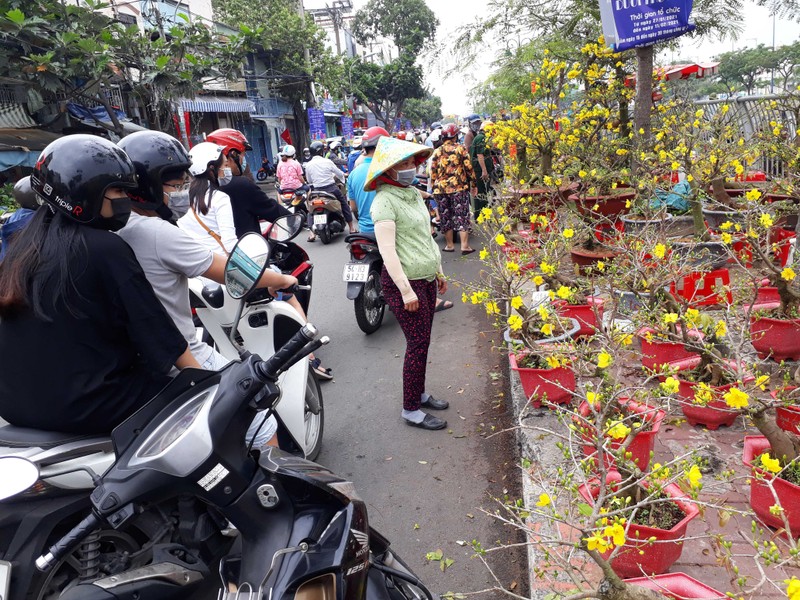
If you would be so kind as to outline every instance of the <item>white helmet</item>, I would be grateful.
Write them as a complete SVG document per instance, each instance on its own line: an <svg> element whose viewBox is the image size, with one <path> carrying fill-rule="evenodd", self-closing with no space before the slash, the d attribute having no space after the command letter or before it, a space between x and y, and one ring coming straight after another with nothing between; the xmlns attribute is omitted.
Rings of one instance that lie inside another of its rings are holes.
<svg viewBox="0 0 800 600"><path fill-rule="evenodd" d="M440 140L442 131L441 128L437 128L439 129L434 129L430 134L427 139L433 143L435 143L439 141Z"/></svg>
<svg viewBox="0 0 800 600"><path fill-rule="evenodd" d="M224 149L222 146L209 142L203 142L194 146L189 152L192 163L188 170L192 176L198 176L204 174L207 170L209 165L218 161Z"/></svg>
<svg viewBox="0 0 800 600"><path fill-rule="evenodd" d="M329 144L329 148L332 152L336 150L341 146L341 142L337 141L339 140L334 140Z"/></svg>
<svg viewBox="0 0 800 600"><path fill-rule="evenodd" d="M282 157L283 156L290 157L294 157L296 154L296 150L293 145L288 144L287 145L286 144L281 152Z"/></svg>

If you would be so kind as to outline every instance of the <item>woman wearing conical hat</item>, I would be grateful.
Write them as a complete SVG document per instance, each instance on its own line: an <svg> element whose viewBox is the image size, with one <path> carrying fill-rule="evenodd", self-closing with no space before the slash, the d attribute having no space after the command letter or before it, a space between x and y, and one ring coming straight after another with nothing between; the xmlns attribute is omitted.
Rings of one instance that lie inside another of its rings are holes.
<svg viewBox="0 0 800 600"><path fill-rule="evenodd" d="M448 402L435 398L425 391L427 360L437 293L444 294L447 289L447 282L442 272L439 248L431 237L429 212L418 190L413 185L417 166L425 161L432 149L418 144L382 136L379 142L369 169L364 187L365 191L377 191L370 211L378 244L384 263L381 279L384 297L400 325L407 342L403 371L403 405L402 416L408 425L430 430L444 429L447 422L422 409L443 410L448 408Z"/></svg>

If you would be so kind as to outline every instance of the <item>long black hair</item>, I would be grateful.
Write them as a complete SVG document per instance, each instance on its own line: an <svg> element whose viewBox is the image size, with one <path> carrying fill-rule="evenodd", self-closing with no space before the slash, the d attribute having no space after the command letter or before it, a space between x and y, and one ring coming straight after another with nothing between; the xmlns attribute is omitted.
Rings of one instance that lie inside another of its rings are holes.
<svg viewBox="0 0 800 600"><path fill-rule="evenodd" d="M45 309L54 307L60 302L66 302L68 310L77 315L69 305L67 297L77 293L73 259L78 254L87 254L87 247L82 227L60 212L54 212L45 206L38 210L26 227L16 233L0 265L0 318L7 318L29 307L34 311L35 316L48 321L52 320Z"/></svg>
<svg viewBox="0 0 800 600"><path fill-rule="evenodd" d="M215 191L220 189L218 180L225 157L221 153L219 159L213 163L209 163L208 167L205 172L194 177L191 182L189 188L190 204L193 210L201 214L206 215L210 207L211 199ZM216 176L211 176L210 171L213 170ZM206 197L208 197L208 204L206 204Z"/></svg>

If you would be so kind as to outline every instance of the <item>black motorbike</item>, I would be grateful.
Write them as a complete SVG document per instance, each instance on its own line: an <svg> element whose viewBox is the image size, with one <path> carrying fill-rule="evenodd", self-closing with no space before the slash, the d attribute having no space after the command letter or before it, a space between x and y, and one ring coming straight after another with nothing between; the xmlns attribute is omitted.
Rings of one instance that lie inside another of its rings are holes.
<svg viewBox="0 0 800 600"><path fill-rule="evenodd" d="M308 214L308 209L307 202L309 193L308 189L299 188L295 190L282 190L278 182L275 184L278 201L293 214L302 214L305 218Z"/></svg>
<svg viewBox="0 0 800 600"><path fill-rule="evenodd" d="M346 224L342 211L341 202L333 194L320 190L312 189L309 195L308 203L309 211L312 217L312 233L318 235L323 244L329 244L335 235L341 233L345 230Z"/></svg>
<svg viewBox="0 0 800 600"><path fill-rule="evenodd" d="M347 284L347 298L354 301L355 316L359 328L368 335L378 330L382 324L386 305L382 292L381 275L383 263L374 234L370 233L355 233L347 236L345 240L349 245L350 261L344 266L343 279Z"/></svg>
<svg viewBox="0 0 800 600"><path fill-rule="evenodd" d="M261 168L256 172L256 177L258 181L265 181L269 177L274 177L276 173L276 164L271 163L265 156L262 160Z"/></svg>
<svg viewBox="0 0 800 600"><path fill-rule="evenodd" d="M27 442L62 446L56 464L43 453L0 457L0 514L2 518L2 557L0 561L0 591L4 598L61 598L65 600L133 600L179 598L208 598L248 600L322 598L340 600L433 600L432 594L392 551L387 540L369 527L366 508L350 482L315 464L271 448L260 454L244 444L249 423L259 412L266 418L281 396L278 379L282 372L327 341L308 323L266 362L252 354L218 372L183 370L157 397L113 431L111 440L26 431ZM234 249L225 270L230 295L243 299L261 276L269 258L265 239L250 233ZM93 492L50 494L51 480L74 472L90 473ZM113 443L115 461L100 476L81 461L89 453L104 450ZM71 458L64 447L73 444Z"/></svg>

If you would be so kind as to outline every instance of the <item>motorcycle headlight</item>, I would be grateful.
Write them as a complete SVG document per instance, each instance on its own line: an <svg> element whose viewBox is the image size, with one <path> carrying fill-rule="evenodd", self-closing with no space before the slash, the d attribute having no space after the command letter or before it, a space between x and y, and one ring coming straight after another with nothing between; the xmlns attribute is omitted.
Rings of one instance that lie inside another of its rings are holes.
<svg viewBox="0 0 800 600"><path fill-rule="evenodd" d="M148 437L135 453L135 457L141 459L153 458L164 453L183 438L193 425L204 406L212 401L218 388L218 384L199 393L188 400L175 412L171 415L152 433Z"/></svg>

